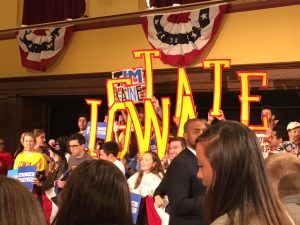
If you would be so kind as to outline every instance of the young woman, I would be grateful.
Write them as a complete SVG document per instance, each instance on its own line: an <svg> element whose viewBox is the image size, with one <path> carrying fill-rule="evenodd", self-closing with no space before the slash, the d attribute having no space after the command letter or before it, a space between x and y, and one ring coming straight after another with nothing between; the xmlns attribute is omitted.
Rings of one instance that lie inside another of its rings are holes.
<svg viewBox="0 0 300 225"><path fill-rule="evenodd" d="M161 182L164 175L163 166L162 168L161 162L157 154L153 152L148 152L143 155L141 162L141 171L136 173L128 179L129 188L131 192L139 194L143 197L151 196L152 197L156 188L158 187ZM167 225L169 221L169 216L164 209L158 208L154 206L154 200L153 203L148 202L153 205L162 222L162 225ZM146 207L144 207L139 213L137 224L148 224L148 216L146 212ZM146 198L146 202L150 199Z"/></svg>
<svg viewBox="0 0 300 225"><path fill-rule="evenodd" d="M45 131L41 129L35 129L33 130L33 134L35 137L36 142L35 145L35 149L40 152L44 154L46 149L45 140L46 142Z"/></svg>
<svg viewBox="0 0 300 225"><path fill-rule="evenodd" d="M237 122L231 121L225 121L212 126L196 139L196 145L197 157L199 164L199 170L198 175L207 187L207 191L204 197L203 210L208 224L219 225L289 225L293 224L292 220L277 198L269 184L266 173L260 145L254 133L247 127Z"/></svg>
<svg viewBox="0 0 300 225"><path fill-rule="evenodd" d="M141 171L136 173L128 179L128 183L129 185L130 191L141 195L142 197L146 197L147 195L152 196L155 190L160 183L163 177L164 173L161 163L161 162L157 154L153 152L148 152L143 155L143 157L141 161Z"/></svg>
<svg viewBox="0 0 300 225"><path fill-rule="evenodd" d="M57 201L56 203L57 198L56 197L57 193L54 187L56 181L61 178L68 168L67 160L66 160L64 151L60 149L56 150L56 149L50 146L49 149L51 161L49 164L45 179L40 180L36 178L33 179L33 184L35 184L40 191L42 196L42 203L47 221L52 222L57 212L57 205L56 207Z"/></svg>
<svg viewBox="0 0 300 225"><path fill-rule="evenodd" d="M30 192L26 188L25 186L18 181L11 178L3 177L5 176L0 176L0 225L15 225L19 224L34 225L47 225L43 212L40 205Z"/></svg>
<svg viewBox="0 0 300 225"><path fill-rule="evenodd" d="M35 143L36 145L35 136L30 132L26 133L24 133L23 140L22 140L24 147L24 149L17 157L14 164L14 169L17 169L18 167L25 166L37 166L37 171L42 173L47 167L47 163L43 155L35 150Z"/></svg>
<svg viewBox="0 0 300 225"><path fill-rule="evenodd" d="M109 225L132 225L131 205L129 189L125 177L117 167L110 162L102 160L88 160L81 163L70 176L64 188L61 193L61 202L59 205L59 211L52 225L90 225L94 224Z"/></svg>

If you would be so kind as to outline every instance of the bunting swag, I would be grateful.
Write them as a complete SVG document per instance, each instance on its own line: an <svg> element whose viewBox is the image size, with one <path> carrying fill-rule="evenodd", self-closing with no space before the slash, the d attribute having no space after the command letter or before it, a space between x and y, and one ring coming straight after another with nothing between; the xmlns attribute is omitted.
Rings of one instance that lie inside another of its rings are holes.
<svg viewBox="0 0 300 225"><path fill-rule="evenodd" d="M23 66L28 68L38 70L45 71L47 67L55 61L58 57L61 51L67 44L70 39L73 30L73 26L63 26L65 27L55 28L40 29L30 30L21 30L17 32L17 38L19 46L21 59Z"/></svg>
<svg viewBox="0 0 300 225"><path fill-rule="evenodd" d="M161 59L165 64L169 64L175 66L186 66L192 63L201 53L205 47L214 36L216 33L227 7L227 3L222 5L214 5L207 8L203 8L191 11L187 11L174 14L148 15L141 18L144 31L151 45L156 49L161 50Z"/></svg>

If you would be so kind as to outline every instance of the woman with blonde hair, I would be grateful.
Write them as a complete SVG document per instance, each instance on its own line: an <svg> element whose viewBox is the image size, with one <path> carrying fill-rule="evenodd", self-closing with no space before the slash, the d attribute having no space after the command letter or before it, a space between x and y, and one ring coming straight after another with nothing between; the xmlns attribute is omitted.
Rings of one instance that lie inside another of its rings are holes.
<svg viewBox="0 0 300 225"><path fill-rule="evenodd" d="M3 177L5 176L0 176L0 225L19 225L23 224L30 225L47 225L41 206L25 186L18 181L11 178Z"/></svg>
<svg viewBox="0 0 300 225"><path fill-rule="evenodd" d="M14 169L17 169L18 167L25 166L37 166L37 171L42 173L47 167L47 163L43 155L35 150L35 143L36 145L35 136L30 132L26 132L28 133L24 133L23 140L24 149L17 157L14 164Z"/></svg>
<svg viewBox="0 0 300 225"><path fill-rule="evenodd" d="M247 127L238 122L232 121L224 121L210 127L196 139L196 149L199 166L198 176L207 188L203 204L203 212L208 224L217 225L289 225L294 224L291 218L272 189L268 181L267 175L262 155L262 150L255 134Z"/></svg>

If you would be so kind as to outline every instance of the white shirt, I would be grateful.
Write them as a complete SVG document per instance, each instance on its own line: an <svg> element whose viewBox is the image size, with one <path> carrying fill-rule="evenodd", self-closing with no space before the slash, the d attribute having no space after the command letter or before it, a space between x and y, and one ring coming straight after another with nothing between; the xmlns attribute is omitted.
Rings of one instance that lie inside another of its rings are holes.
<svg viewBox="0 0 300 225"><path fill-rule="evenodd" d="M140 184L136 189L134 188L136 180L139 174L139 172L136 173L128 179L128 183L129 185L130 191L134 193L139 194L143 197L147 196L148 195L152 196L155 190L158 186L160 183L162 179L161 177L153 173L148 173L143 175L142 179Z"/></svg>
<svg viewBox="0 0 300 225"><path fill-rule="evenodd" d="M193 149L187 146L186 147L196 156L196 150Z"/></svg>
<svg viewBox="0 0 300 225"><path fill-rule="evenodd" d="M123 163L118 160L115 160L113 163L120 169L123 174L124 176L125 174L125 168L123 164Z"/></svg>

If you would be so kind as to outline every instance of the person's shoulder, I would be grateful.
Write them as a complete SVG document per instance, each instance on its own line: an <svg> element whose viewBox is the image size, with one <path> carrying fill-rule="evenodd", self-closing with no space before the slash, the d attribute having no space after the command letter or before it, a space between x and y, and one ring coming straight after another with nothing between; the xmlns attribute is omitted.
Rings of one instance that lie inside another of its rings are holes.
<svg viewBox="0 0 300 225"><path fill-rule="evenodd" d="M24 156L25 154L25 150L24 150L18 154L17 157L18 158L19 156L19 158Z"/></svg>
<svg viewBox="0 0 300 225"><path fill-rule="evenodd" d="M128 178L128 180L131 179L136 179L138 177L139 173L140 172L135 172L133 175Z"/></svg>
<svg viewBox="0 0 300 225"><path fill-rule="evenodd" d="M228 216L229 215L225 214L219 217L209 225L225 225L228 218Z"/></svg>
<svg viewBox="0 0 300 225"><path fill-rule="evenodd" d="M32 157L41 158L39 157L44 157L43 154L37 151L35 151L32 155Z"/></svg>
<svg viewBox="0 0 300 225"><path fill-rule="evenodd" d="M124 174L125 172L125 167L123 163L119 160L118 159L113 162Z"/></svg>
<svg viewBox="0 0 300 225"><path fill-rule="evenodd" d="M166 175L171 173L172 174L174 175L175 172L175 174L179 171L186 171L186 170L189 166L190 161L186 155L186 153L182 153L187 150L184 150L174 158L170 164L166 172Z"/></svg>
<svg viewBox="0 0 300 225"><path fill-rule="evenodd" d="M93 159L89 154L90 153L86 153L84 157L84 158L88 160Z"/></svg>
<svg viewBox="0 0 300 225"><path fill-rule="evenodd" d="M186 163L187 161L185 160L191 157L193 157L193 153L189 151L191 150L188 149L186 148L176 156L172 161L170 165L180 163L178 164L182 163Z"/></svg>
<svg viewBox="0 0 300 225"><path fill-rule="evenodd" d="M5 151L2 151L3 156L6 157L12 157L11 153L7 151L3 150Z"/></svg>
<svg viewBox="0 0 300 225"><path fill-rule="evenodd" d="M124 166L122 162L120 160L116 159L113 163L117 165Z"/></svg>
<svg viewBox="0 0 300 225"><path fill-rule="evenodd" d="M71 154L68 161L68 164L74 161L76 161L76 157L75 156Z"/></svg>

